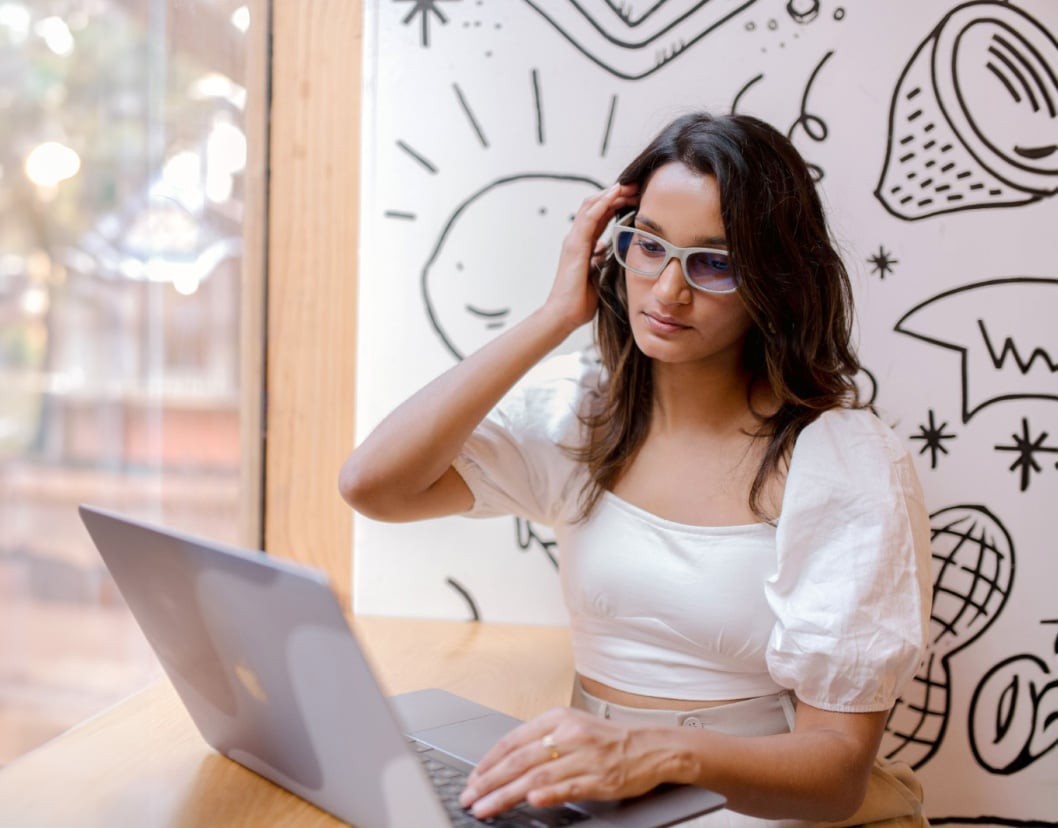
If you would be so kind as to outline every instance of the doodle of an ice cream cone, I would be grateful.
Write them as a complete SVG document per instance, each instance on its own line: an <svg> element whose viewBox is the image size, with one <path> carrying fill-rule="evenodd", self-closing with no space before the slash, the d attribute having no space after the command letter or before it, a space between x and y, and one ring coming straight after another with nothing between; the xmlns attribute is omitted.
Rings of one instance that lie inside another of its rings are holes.
<svg viewBox="0 0 1058 828"><path fill-rule="evenodd" d="M1058 192L1058 43L1037 21L1010 4L985 0L961 5L948 14L917 49L899 79L891 105L887 154L876 196L892 214L908 220L959 210L1026 204Z"/></svg>

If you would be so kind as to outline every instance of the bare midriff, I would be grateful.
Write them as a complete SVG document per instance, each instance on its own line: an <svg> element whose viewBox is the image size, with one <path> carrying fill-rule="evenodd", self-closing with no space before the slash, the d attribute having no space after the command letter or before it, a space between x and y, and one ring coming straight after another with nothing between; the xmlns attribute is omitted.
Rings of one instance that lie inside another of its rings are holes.
<svg viewBox="0 0 1058 828"><path fill-rule="evenodd" d="M720 706L744 699L714 700L694 700L676 699L636 694L614 688L578 674L578 678L584 690L589 694L604 701L629 707L669 710L693 710Z"/></svg>

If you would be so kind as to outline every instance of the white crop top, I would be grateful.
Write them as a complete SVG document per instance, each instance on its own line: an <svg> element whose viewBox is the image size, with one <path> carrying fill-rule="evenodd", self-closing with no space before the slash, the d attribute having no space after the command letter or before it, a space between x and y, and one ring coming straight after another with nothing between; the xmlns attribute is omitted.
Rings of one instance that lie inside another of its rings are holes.
<svg viewBox="0 0 1058 828"><path fill-rule="evenodd" d="M563 593L569 612L577 672L619 689L650 696L699 700L745 698L790 689L812 706L846 713L888 709L918 666L927 632L930 592L930 534L928 518L912 461L894 433L867 410L827 411L800 433L793 451L777 527L766 523L721 527L690 526L662 519L606 491L586 521L575 522L586 471L560 447L579 444L585 433L577 414L590 410L602 377L594 350L543 362L510 392L472 434L454 464L476 498L470 516L518 515L555 528Z"/></svg>

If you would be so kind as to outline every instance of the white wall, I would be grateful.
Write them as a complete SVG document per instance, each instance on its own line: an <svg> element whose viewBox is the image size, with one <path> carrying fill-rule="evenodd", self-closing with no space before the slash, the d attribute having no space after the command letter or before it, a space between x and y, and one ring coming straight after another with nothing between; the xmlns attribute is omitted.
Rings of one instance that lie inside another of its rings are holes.
<svg viewBox="0 0 1058 828"><path fill-rule="evenodd" d="M823 177L820 183L856 286L862 355L878 405L915 453L933 520L936 588L932 644L918 678L892 715L882 750L917 765L927 788L927 812L937 824L1058 825L1058 565L1053 527L1058 498L1058 198L1058 46L1058 3L1048 0L956 4L947 0L747 0L632 0L620 19L607 0L466 0L428 4L367 2L358 434L364 435L388 410L454 361L518 320L546 294L564 227L585 193L608 183L665 122L687 109L737 110L764 118L786 132ZM548 529L508 520L448 520L391 527L357 519L355 597L358 612L549 623L564 621Z"/></svg>

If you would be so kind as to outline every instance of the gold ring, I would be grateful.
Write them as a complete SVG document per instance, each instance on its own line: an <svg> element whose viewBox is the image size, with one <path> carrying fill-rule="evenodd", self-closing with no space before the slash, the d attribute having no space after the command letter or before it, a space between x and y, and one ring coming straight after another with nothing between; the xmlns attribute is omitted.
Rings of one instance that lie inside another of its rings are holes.
<svg viewBox="0 0 1058 828"><path fill-rule="evenodd" d="M554 761L560 757L560 753L557 748L552 734L546 734L541 741L543 746L549 753L549 758Z"/></svg>

